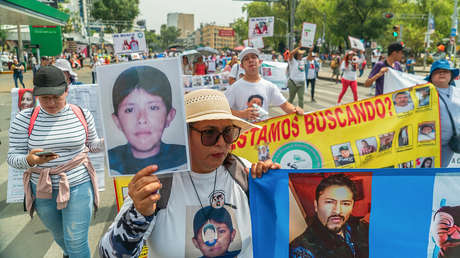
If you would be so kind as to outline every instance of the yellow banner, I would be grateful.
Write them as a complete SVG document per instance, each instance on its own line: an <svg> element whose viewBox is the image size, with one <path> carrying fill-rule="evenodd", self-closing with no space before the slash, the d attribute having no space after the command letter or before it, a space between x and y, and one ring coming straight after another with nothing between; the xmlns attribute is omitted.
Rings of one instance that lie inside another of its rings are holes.
<svg viewBox="0 0 460 258"><path fill-rule="evenodd" d="M258 123L263 129L254 129L242 134L237 142L232 146L234 154L245 158L252 162L265 159L269 156L285 169L336 168L397 168L440 167L440 129L438 95L434 86L430 84L425 84L363 100L306 114L302 117L294 114L277 117Z"/></svg>

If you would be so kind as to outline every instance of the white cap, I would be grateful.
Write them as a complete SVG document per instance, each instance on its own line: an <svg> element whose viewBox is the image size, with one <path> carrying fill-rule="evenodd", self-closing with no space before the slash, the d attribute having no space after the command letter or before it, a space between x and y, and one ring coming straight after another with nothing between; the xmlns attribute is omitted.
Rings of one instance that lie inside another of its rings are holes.
<svg viewBox="0 0 460 258"><path fill-rule="evenodd" d="M54 66L58 68L63 71L68 71L72 76L76 77L77 75L76 73L72 71L72 68L68 60L64 59L57 59L54 64Z"/></svg>
<svg viewBox="0 0 460 258"><path fill-rule="evenodd" d="M256 54L259 58L259 51L257 49L249 47L247 47L243 49L241 53L240 53L238 57L239 57L240 61L243 61L244 57L249 54L252 53Z"/></svg>

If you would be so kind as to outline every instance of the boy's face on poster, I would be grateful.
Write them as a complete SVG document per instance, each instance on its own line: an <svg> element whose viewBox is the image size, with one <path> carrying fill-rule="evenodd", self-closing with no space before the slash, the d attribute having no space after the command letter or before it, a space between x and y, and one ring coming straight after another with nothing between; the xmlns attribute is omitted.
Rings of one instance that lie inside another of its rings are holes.
<svg viewBox="0 0 460 258"><path fill-rule="evenodd" d="M350 151L348 150L341 150L340 152L342 157L347 158L350 156Z"/></svg>
<svg viewBox="0 0 460 258"><path fill-rule="evenodd" d="M406 94L398 94L397 96L396 94L395 100L395 104L398 106L403 107L407 105L408 105L409 100L409 96Z"/></svg>
<svg viewBox="0 0 460 258"><path fill-rule="evenodd" d="M33 95L30 91L26 91L22 96L20 104L20 110L33 107Z"/></svg>
<svg viewBox="0 0 460 258"><path fill-rule="evenodd" d="M321 192L318 200L314 202L315 210L320 221L328 230L335 233L339 233L344 225L348 220L352 212L353 207L354 203L352 191L346 186L333 185L328 187Z"/></svg>
<svg viewBox="0 0 460 258"><path fill-rule="evenodd" d="M431 127L429 126L424 126L422 129L422 134L428 135L429 134L433 131Z"/></svg>
<svg viewBox="0 0 460 258"><path fill-rule="evenodd" d="M131 147L134 158L146 158L156 155L159 151L162 136L164 129L168 127L175 117L175 109L171 108L168 112L162 98L158 96L147 93L144 89L135 89L127 96L123 100L118 107L118 115L113 114L112 116L116 125L124 134Z"/></svg>
<svg viewBox="0 0 460 258"><path fill-rule="evenodd" d="M213 224L217 230L217 241L213 246L209 246L204 243L203 236L202 232L204 225L200 228L196 236L192 240L196 248L200 249L200 250L205 257L215 257L220 256L226 253L228 249L230 244L233 240L236 234L236 230L231 231L228 226L224 223L219 223L213 220L210 220L209 223Z"/></svg>

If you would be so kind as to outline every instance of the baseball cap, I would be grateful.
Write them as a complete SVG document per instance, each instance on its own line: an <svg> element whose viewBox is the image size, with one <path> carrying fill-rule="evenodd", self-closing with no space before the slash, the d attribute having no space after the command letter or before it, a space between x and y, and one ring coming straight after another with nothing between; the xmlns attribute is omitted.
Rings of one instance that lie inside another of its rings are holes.
<svg viewBox="0 0 460 258"><path fill-rule="evenodd" d="M64 59L57 59L53 65L63 71L68 71L72 76L76 77L78 75L74 72L73 72L70 64L68 60Z"/></svg>
<svg viewBox="0 0 460 258"><path fill-rule="evenodd" d="M61 70L56 67L52 66L44 66L39 69L36 74L33 80L34 87L33 92L34 96L47 95L55 95L60 96L65 92L67 85L66 79L64 74Z"/></svg>
<svg viewBox="0 0 460 258"><path fill-rule="evenodd" d="M340 151L349 150L348 146L346 145L344 145L340 147L339 150Z"/></svg>
<svg viewBox="0 0 460 258"><path fill-rule="evenodd" d="M257 49L250 47L246 47L246 48L242 50L243 51L239 54L238 58L239 56L240 61L243 61L244 57L249 54L252 53L256 54L259 58L259 51Z"/></svg>

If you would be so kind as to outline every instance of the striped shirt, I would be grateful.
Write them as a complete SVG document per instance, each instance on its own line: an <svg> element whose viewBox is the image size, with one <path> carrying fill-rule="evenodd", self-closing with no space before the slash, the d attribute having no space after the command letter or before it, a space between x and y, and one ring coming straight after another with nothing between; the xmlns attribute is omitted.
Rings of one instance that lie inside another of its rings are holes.
<svg viewBox="0 0 460 258"><path fill-rule="evenodd" d="M68 162L78 154L83 151L85 147L86 135L84 127L68 104L63 109L56 114L47 113L44 109L40 109L31 134L32 135L28 136L28 129L33 108L26 109L17 114L9 130L9 148L7 161L9 165L18 169L26 169L31 168L26 159L30 150L39 148L57 153L60 157L43 164L37 166L43 168L55 167ZM86 119L88 127L88 140L86 145L91 152L100 152L103 148L103 141L99 139L95 127L93 117L89 111L82 108L83 113ZM66 172L70 188L91 180L85 167L82 165ZM60 177L59 175L51 175L53 189L57 189ZM33 173L31 179L31 183L38 184L39 174Z"/></svg>

